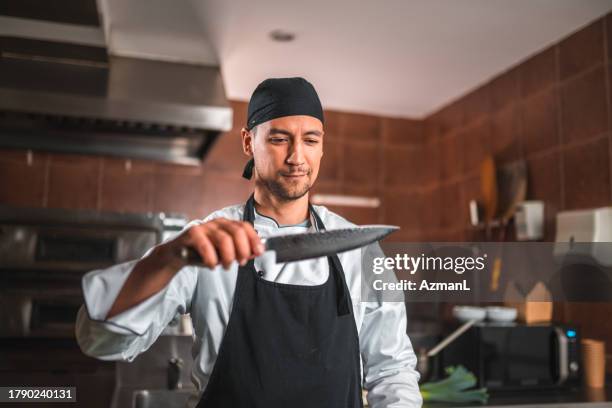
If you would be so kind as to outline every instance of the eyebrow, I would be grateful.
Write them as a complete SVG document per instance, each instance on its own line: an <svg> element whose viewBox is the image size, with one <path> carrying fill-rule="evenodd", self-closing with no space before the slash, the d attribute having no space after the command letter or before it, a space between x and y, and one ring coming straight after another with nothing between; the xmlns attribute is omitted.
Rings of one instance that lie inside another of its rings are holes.
<svg viewBox="0 0 612 408"><path fill-rule="evenodd" d="M281 134L288 136L292 136L294 135L290 132L286 130L278 128L271 128L269 131L268 135ZM309 130L304 133L304 135L321 137L324 133L318 130Z"/></svg>

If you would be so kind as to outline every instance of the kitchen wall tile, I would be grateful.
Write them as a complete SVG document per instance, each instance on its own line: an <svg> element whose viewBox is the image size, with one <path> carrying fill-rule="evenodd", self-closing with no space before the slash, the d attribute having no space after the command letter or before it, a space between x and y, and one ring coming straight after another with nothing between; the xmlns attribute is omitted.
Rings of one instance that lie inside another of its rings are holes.
<svg viewBox="0 0 612 408"><path fill-rule="evenodd" d="M370 115L349 113L343 113L341 119L342 138L343 137L345 141L367 141L376 142L380 141L381 119L378 117Z"/></svg>
<svg viewBox="0 0 612 408"><path fill-rule="evenodd" d="M424 148L402 147L393 146L395 147L385 147L383 153L385 159L383 164L384 168L384 181L383 185L387 187L401 187L407 189L414 189L422 186L425 179L425 174L424 169L426 165L426 158L423 153Z"/></svg>
<svg viewBox="0 0 612 408"><path fill-rule="evenodd" d="M344 182L349 183L367 184L374 185L378 182L380 168L379 159L379 153L380 145L369 143L346 143L343 148L343 178Z"/></svg>
<svg viewBox="0 0 612 408"><path fill-rule="evenodd" d="M463 112L463 124L466 125L482 119L489 115L491 106L490 105L491 101L490 94L490 87L488 83L476 89L461 98L461 104Z"/></svg>
<svg viewBox="0 0 612 408"><path fill-rule="evenodd" d="M466 240L466 229L446 229L448 230L443 230L439 232L438 237L438 242L462 242Z"/></svg>
<svg viewBox="0 0 612 408"><path fill-rule="evenodd" d="M441 163L442 170L441 168L442 179L445 180L456 178L462 176L463 166L463 155L462 142L460 138L457 134L450 134L440 139Z"/></svg>
<svg viewBox="0 0 612 408"><path fill-rule="evenodd" d="M342 184L337 181L329 181L317 180L311 188L310 193L311 196L315 194L339 194L342 190Z"/></svg>
<svg viewBox="0 0 612 408"><path fill-rule="evenodd" d="M168 165L155 164L153 195L153 211L176 212L185 214L191 218L202 217L205 203L203 175L196 172L188 166ZM236 187L232 184L232 189ZM244 183L248 184L245 179Z"/></svg>
<svg viewBox="0 0 612 408"><path fill-rule="evenodd" d="M604 33L603 18L598 20L579 30L575 33L559 43L560 80L564 80L596 65L604 63Z"/></svg>
<svg viewBox="0 0 612 408"><path fill-rule="evenodd" d="M324 129L325 135L324 137L326 141L338 141L342 140L342 129L343 113L335 111L325 110L324 113Z"/></svg>
<svg viewBox="0 0 612 408"><path fill-rule="evenodd" d="M149 161L109 158L107 157L103 159L103 171L101 183L101 202L100 209L106 211L131 212L146 212L152 210L153 178L152 176L154 167Z"/></svg>
<svg viewBox="0 0 612 408"><path fill-rule="evenodd" d="M242 174L243 167L250 158L243 153L241 136L239 132L232 131L221 134L216 141L205 158L202 164L202 172L212 171L223 172L230 174Z"/></svg>
<svg viewBox="0 0 612 408"><path fill-rule="evenodd" d="M423 120L423 128L426 142L437 142L439 138L440 134L439 123L431 117L429 117Z"/></svg>
<svg viewBox="0 0 612 408"><path fill-rule="evenodd" d="M605 17L604 19L605 31L607 47L607 55L608 61L612 60L612 13L608 13Z"/></svg>
<svg viewBox="0 0 612 408"><path fill-rule="evenodd" d="M379 218L379 209L377 208L354 207L344 206L326 206L330 211L334 212L339 215L351 222L358 225L363 225L375 223Z"/></svg>
<svg viewBox="0 0 612 408"><path fill-rule="evenodd" d="M324 154L321 160L318 179L322 181L340 181L341 171L341 165L343 162L343 143L333 140L325 140L323 150Z"/></svg>
<svg viewBox="0 0 612 408"><path fill-rule="evenodd" d="M442 185L440 190L441 200L444 204L441 219L441 227L447 230L466 227L463 223L464 216L462 212L464 207L462 200L461 183L458 181L450 184Z"/></svg>
<svg viewBox="0 0 612 408"><path fill-rule="evenodd" d="M380 184L371 185L359 184L344 184L342 187L337 189L336 194L338 193L355 196L374 197L380 198L381 190Z"/></svg>
<svg viewBox="0 0 612 408"><path fill-rule="evenodd" d="M612 119L612 68L612 64L606 64L606 70L605 74L607 77L607 102L608 100L607 109L607 114L608 120ZM608 126L608 130L612 130L609 125Z"/></svg>
<svg viewBox="0 0 612 408"><path fill-rule="evenodd" d="M485 118L464 129L462 133L459 135L463 149L464 158L463 163L463 173L467 173L479 170L481 164L486 155L491 152L491 125L488 119Z"/></svg>
<svg viewBox="0 0 612 408"><path fill-rule="evenodd" d="M575 78L563 84L561 91L562 141L565 143L573 142L582 138L587 138L595 136L607 130L607 115L606 92L604 68L602 66L585 74Z"/></svg>
<svg viewBox="0 0 612 408"><path fill-rule="evenodd" d="M526 156L547 149L558 146L560 142L558 110L558 91L554 86L548 89L523 100L521 107L522 124L521 141Z"/></svg>
<svg viewBox="0 0 612 408"><path fill-rule="evenodd" d="M421 232L417 230L409 230L401 229L396 231L386 238L385 237L385 242L392 243L415 243L423 241L423 236Z"/></svg>
<svg viewBox="0 0 612 408"><path fill-rule="evenodd" d="M565 209L591 208L611 204L610 185L609 148L609 141L607 135L596 140L587 143L565 148L563 152L564 201Z"/></svg>
<svg viewBox="0 0 612 408"><path fill-rule="evenodd" d="M422 231L437 230L441 227L442 213L445 209L445 206L442 200L440 187L437 186L423 191L420 198L419 215L420 215Z"/></svg>
<svg viewBox="0 0 612 408"><path fill-rule="evenodd" d="M95 156L54 154L50 156L48 187L48 196L47 203L50 208L85 209L97 209L99 202L99 195L102 165L102 158Z"/></svg>
<svg viewBox="0 0 612 408"><path fill-rule="evenodd" d="M558 211L561 207L561 177L560 173L561 167L560 165L561 155L560 151L555 149L540 155L535 156L527 159L528 175L528 184L527 199L534 200L541 200L545 202L547 206L551 206Z"/></svg>
<svg viewBox="0 0 612 408"><path fill-rule="evenodd" d="M491 124L490 146L491 152L494 156L496 162L505 163L518 159L521 155L519 134L520 124L519 105L513 104L508 106L503 110L499 111L492 115Z"/></svg>
<svg viewBox="0 0 612 408"><path fill-rule="evenodd" d="M517 66L507 71L496 77L489 83L490 91L490 106L492 111L494 112L502 109L508 105L516 102L520 98L519 85L519 70Z"/></svg>
<svg viewBox="0 0 612 408"><path fill-rule="evenodd" d="M403 229L402 234L414 233L418 233L421 227L420 210L422 197L419 192L399 192L395 190L386 190L383 194L383 211L385 224L398 225Z"/></svg>
<svg viewBox="0 0 612 408"><path fill-rule="evenodd" d="M396 118L383 118L381 121L381 125L382 139L385 144L402 145L422 145L425 141L425 136L422 121Z"/></svg>
<svg viewBox="0 0 612 408"><path fill-rule="evenodd" d="M522 97L526 97L536 92L549 88L557 83L557 46L552 46L545 50L538 53L524 62L519 67L519 78L520 92Z"/></svg>
<svg viewBox="0 0 612 408"><path fill-rule="evenodd" d="M29 153L25 150L0 150L0 204L4 205L30 207L39 207L44 205L45 184L48 155L44 153L34 152Z"/></svg>
<svg viewBox="0 0 612 408"><path fill-rule="evenodd" d="M440 142L437 140L432 140L424 145L422 158L423 160L421 172L422 172L422 182L423 186L427 186L436 185L440 183L442 165L441 160ZM385 161L387 160L387 156L385 156Z"/></svg>
<svg viewBox="0 0 612 408"><path fill-rule="evenodd" d="M242 128L246 125L247 120L247 116L248 102L240 101L230 101L230 105L233 111L233 122L232 131L239 133Z"/></svg>
<svg viewBox="0 0 612 408"><path fill-rule="evenodd" d="M464 123L464 111L461 104L461 101L456 101L444 107L430 116L430 118L436 122L439 135L441 136L445 136L451 132L455 131Z"/></svg>
<svg viewBox="0 0 612 408"><path fill-rule="evenodd" d="M198 212L193 216L199 218L204 218L213 212L228 206L245 203L252 191L252 185L238 175L229 174L214 172L209 172L202 176L200 185L202 186L201 193L199 200L191 204Z"/></svg>

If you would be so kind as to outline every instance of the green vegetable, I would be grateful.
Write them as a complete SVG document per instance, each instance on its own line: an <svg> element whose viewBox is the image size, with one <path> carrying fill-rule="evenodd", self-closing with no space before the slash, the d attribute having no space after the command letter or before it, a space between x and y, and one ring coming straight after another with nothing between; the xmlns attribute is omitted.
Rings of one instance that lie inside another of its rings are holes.
<svg viewBox="0 0 612 408"><path fill-rule="evenodd" d="M447 367L445 371L448 377L442 380L435 382L428 382L420 386L421 393L424 401L451 402L451 403L468 402L476 402L485 403L489 396L486 388L475 389L467 390L476 385L476 377L464 367L460 365L455 367Z"/></svg>

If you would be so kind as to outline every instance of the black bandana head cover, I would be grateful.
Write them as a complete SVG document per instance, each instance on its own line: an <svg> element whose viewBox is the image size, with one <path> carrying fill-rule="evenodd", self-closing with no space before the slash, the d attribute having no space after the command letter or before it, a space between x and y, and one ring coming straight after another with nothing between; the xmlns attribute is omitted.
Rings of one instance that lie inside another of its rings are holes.
<svg viewBox="0 0 612 408"><path fill-rule="evenodd" d="M287 116L300 115L312 116L324 123L323 109L317 93L312 84L303 78L299 77L292 78L273 78L267 79L260 83L252 94L248 107L247 130L252 130L255 126L273 119ZM243 171L243 177L249 179L253 176L254 159L250 159Z"/></svg>

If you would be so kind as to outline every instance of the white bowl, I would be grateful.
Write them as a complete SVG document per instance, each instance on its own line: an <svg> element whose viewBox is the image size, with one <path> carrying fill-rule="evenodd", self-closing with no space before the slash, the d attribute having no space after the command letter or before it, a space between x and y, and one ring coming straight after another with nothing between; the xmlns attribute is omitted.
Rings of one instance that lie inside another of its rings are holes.
<svg viewBox="0 0 612 408"><path fill-rule="evenodd" d="M486 312L485 308L480 307L468 306L454 306L453 309L453 316L460 321L465 322L472 320L483 320L486 316Z"/></svg>
<svg viewBox="0 0 612 408"><path fill-rule="evenodd" d="M486 313L488 320L496 322L512 322L516 320L517 316L517 309L509 307L490 306L486 308Z"/></svg>

